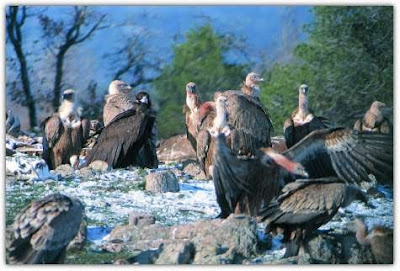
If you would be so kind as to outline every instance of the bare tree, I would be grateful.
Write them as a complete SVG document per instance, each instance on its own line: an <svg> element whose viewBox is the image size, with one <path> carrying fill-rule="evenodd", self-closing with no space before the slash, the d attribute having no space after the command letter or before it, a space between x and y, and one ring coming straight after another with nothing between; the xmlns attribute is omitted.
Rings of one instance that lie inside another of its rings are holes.
<svg viewBox="0 0 400 271"><path fill-rule="evenodd" d="M28 107L29 115L29 120L31 129L37 125L35 100L32 94L30 80L28 71L28 67L26 53L23 49L23 40L22 29L25 22L28 17L27 10L26 6L8 6L6 14L6 20L7 40L11 42L15 51L19 64L19 75L21 78L22 87L24 96L24 99L19 99L20 103ZM16 89L14 81L14 87L12 88Z"/></svg>
<svg viewBox="0 0 400 271"><path fill-rule="evenodd" d="M162 59L157 57L157 52L151 49L150 43L148 42L151 38L152 33L136 24L131 22L127 23L122 23L116 27L129 27L130 31L130 37L122 39L120 45L115 51L107 54L104 56L110 61L111 70L115 71L112 75L113 80L119 79L123 76L128 74L129 82L133 87L143 84L151 83L161 71L161 67ZM141 16L148 16L145 14Z"/></svg>
<svg viewBox="0 0 400 271"><path fill-rule="evenodd" d="M75 6L72 13L70 23L63 20L55 20L45 15L40 15L39 18L43 31L43 36L47 42L47 48L54 54L56 59L55 64L55 77L53 91L52 106L55 111L59 107L60 101L61 90L63 86L63 68L65 57L69 49L73 46L81 43L90 38L97 31L107 27L104 23L106 15L104 14L98 14L91 10L85 6Z"/></svg>

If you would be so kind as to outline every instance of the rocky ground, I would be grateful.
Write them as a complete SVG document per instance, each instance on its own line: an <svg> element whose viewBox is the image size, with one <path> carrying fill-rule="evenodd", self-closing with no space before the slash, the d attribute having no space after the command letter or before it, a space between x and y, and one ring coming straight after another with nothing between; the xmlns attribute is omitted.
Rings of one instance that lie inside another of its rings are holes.
<svg viewBox="0 0 400 271"><path fill-rule="evenodd" d="M161 142L158 154L162 162L157 170L142 169L134 167L124 169L110 170L102 164L76 171L66 164L53 171L49 171L38 156L29 156L18 151L11 156L6 156L6 224L10 225L20 209L33 200L51 193L60 192L73 197L78 197L85 205L86 216L81 235L74 248L68 252L67 263L88 264L110 263L119 264L187 264L222 264L227 263L254 264L359 263L372 263L373 259L370 250L357 244L353 234L347 232L346 225L355 216L363 216L368 226L381 225L393 228L393 191L380 187L372 191L370 203L376 208L370 208L359 202L355 202L345 209L341 209L331 222L321 227L309 244L309 253L302 257L283 259L284 250L280 241L281 236L273 236L263 234L264 224L259 224L251 217L233 215L224 220L215 219L219 212L212 181L205 180L192 154L184 151L189 148L183 137L177 137L167 142Z"/></svg>

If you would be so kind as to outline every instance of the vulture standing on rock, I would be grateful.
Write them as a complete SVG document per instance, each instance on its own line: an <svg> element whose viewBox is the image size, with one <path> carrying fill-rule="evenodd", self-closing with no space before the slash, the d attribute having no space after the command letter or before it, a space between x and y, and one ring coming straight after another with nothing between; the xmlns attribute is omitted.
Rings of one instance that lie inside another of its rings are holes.
<svg viewBox="0 0 400 271"><path fill-rule="evenodd" d="M369 233L364 221L360 218L356 218L356 219L348 224L348 229L356 232L356 238L359 244L364 245L370 245L372 252L377 263L386 264L393 264L393 230L385 227L379 226L374 227Z"/></svg>
<svg viewBox="0 0 400 271"><path fill-rule="evenodd" d="M299 104L297 108L293 111L291 117L286 120L284 124L284 136L287 148L290 148L312 131L321 129L328 128L326 119L319 117L315 116L313 110L308 107L308 85L302 84L299 89Z"/></svg>
<svg viewBox="0 0 400 271"><path fill-rule="evenodd" d="M360 131L368 131L384 133L392 133L392 125L388 119L384 117L381 111L386 105L383 103L378 101L374 101L367 112L365 114L363 118L356 121L354 125L354 129Z"/></svg>
<svg viewBox="0 0 400 271"><path fill-rule="evenodd" d="M38 264L63 263L66 255L66 249L71 240L76 236L83 218L84 207L80 201L76 199L72 199L62 194L53 194L31 203L17 215L8 233L7 240L7 262L10 264Z"/></svg>
<svg viewBox="0 0 400 271"><path fill-rule="evenodd" d="M77 107L75 103L75 93L72 89L64 91L63 96L63 101L58 112L44 120L42 124L43 144L43 152L42 157L46 162L50 169L55 169L58 165L71 163L75 168L79 160L80 151L89 135L90 129L90 122L86 119L81 119L77 111Z"/></svg>
<svg viewBox="0 0 400 271"><path fill-rule="evenodd" d="M155 116L150 109L150 99L148 94L144 92L139 92L135 98L133 109L125 111L116 116L102 131L97 140L96 144L87 156L85 166L96 160L106 161L110 167L117 168L126 167L130 165L137 165L141 162L138 159L138 154L140 150L151 136L152 131L155 120ZM152 160L150 156L147 160Z"/></svg>
<svg viewBox="0 0 400 271"><path fill-rule="evenodd" d="M119 114L128 110L133 109L134 105L130 99L129 100L128 94L132 89L132 87L124 82L119 80L113 80L110 84L108 89L109 93L106 97L106 102L103 111L103 118L104 126L106 126Z"/></svg>
<svg viewBox="0 0 400 271"><path fill-rule="evenodd" d="M349 185L346 182L335 177L330 178L312 179L304 179L289 183L282 190L282 194L265 209L258 214L267 222L267 231L277 232L277 230L282 231L284 236L283 241L286 246L286 251L284 257L289 257L298 255L301 248L305 252L307 242L312 232L331 220L340 207L348 206L354 200L360 200L368 204L367 197L357 186Z"/></svg>

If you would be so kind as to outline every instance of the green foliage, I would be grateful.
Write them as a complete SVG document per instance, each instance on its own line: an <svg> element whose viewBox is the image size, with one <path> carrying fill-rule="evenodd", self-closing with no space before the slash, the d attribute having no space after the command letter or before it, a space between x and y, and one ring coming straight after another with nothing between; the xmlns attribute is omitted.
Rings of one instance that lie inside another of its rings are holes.
<svg viewBox="0 0 400 271"><path fill-rule="evenodd" d="M297 58L296 62L283 66L274 66L269 72L269 82L264 91L262 98L270 110L276 129L280 130L284 120L297 105L297 89L302 82L310 85L310 106L319 114L328 118L337 125L343 125L351 127L355 120L362 115L374 100L379 100L390 106L393 105L393 8L376 6L366 7L345 6L335 7L314 7L315 21L306 27L309 37L307 42L296 47L294 52Z"/></svg>
<svg viewBox="0 0 400 271"><path fill-rule="evenodd" d="M211 100L215 91L222 90L233 89L238 87L245 77L244 66L229 64L223 56L231 49L231 41L228 37L215 33L210 25L207 24L196 29L189 31L186 35L186 43L175 45L173 49L175 56L171 64L165 67L161 75L153 84L157 91L160 104L160 112L158 116L158 124L160 139L185 132L185 118L182 109L185 104L185 100L186 96L185 87L188 82L195 82L200 93L202 100Z"/></svg>

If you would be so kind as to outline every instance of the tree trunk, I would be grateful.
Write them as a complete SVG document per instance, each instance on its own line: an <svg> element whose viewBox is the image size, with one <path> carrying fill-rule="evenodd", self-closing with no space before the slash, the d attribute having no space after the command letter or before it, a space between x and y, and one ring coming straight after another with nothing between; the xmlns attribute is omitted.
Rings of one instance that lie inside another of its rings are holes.
<svg viewBox="0 0 400 271"><path fill-rule="evenodd" d="M17 56L19 60L20 64L21 80L22 80L23 90L26 97L26 102L28 109L29 113L30 127L31 129L35 127L36 127L37 123L36 118L36 107L34 99L31 92L27 65L25 57L22 51L22 47L16 46L15 48Z"/></svg>
<svg viewBox="0 0 400 271"><path fill-rule="evenodd" d="M68 48L62 47L57 55L56 62L56 70L55 81L53 91L53 100L52 105L55 112L57 111L60 105L60 100L61 88L63 73L63 65L65 54Z"/></svg>

